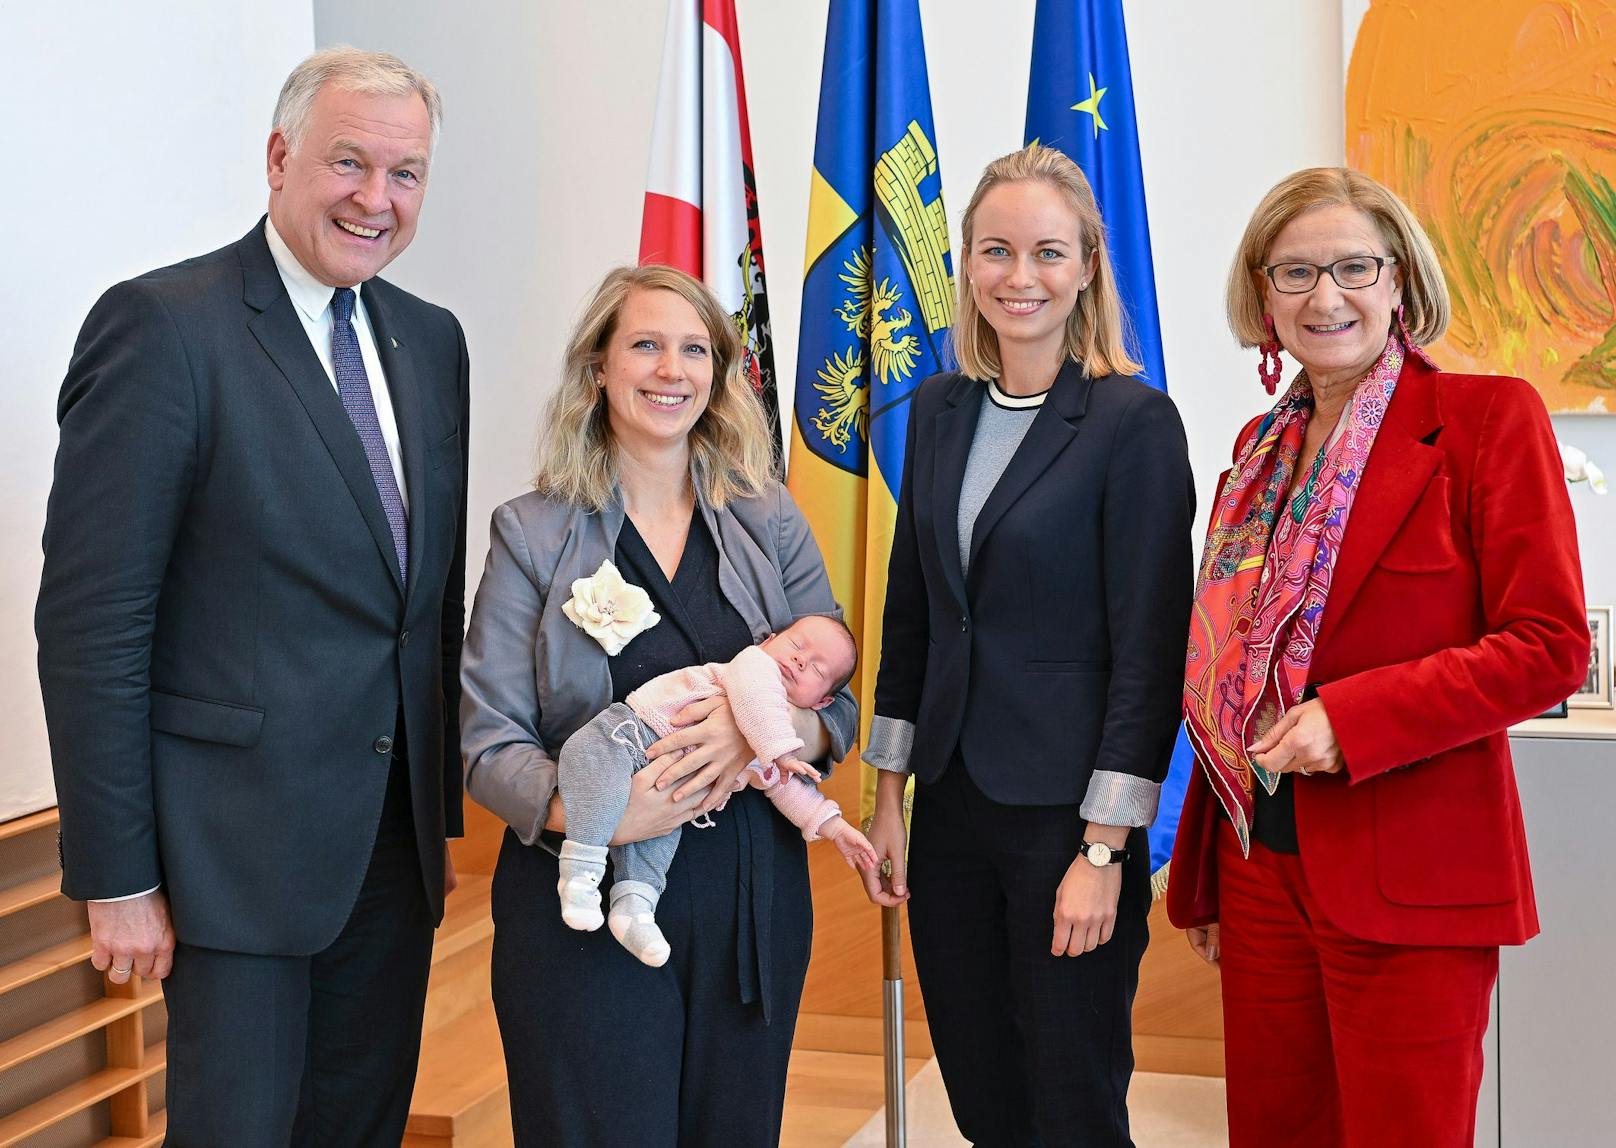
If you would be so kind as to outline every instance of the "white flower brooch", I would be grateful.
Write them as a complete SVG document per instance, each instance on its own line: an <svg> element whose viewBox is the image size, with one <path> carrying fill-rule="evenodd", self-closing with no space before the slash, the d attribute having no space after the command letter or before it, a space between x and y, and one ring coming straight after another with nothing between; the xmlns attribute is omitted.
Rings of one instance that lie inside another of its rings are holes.
<svg viewBox="0 0 1616 1148"><path fill-rule="evenodd" d="M608 656L615 656L636 636L656 625L662 619L653 609L650 597L644 589L626 582L610 560L605 560L591 577L574 580L571 587L572 597L561 606L565 616L602 646Z"/></svg>

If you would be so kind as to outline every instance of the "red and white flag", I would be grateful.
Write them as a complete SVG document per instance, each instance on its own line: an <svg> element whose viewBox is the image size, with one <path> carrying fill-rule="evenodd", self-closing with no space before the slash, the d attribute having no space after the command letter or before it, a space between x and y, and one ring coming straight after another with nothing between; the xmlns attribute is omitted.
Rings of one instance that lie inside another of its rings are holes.
<svg viewBox="0 0 1616 1148"><path fill-rule="evenodd" d="M672 265L703 280L734 318L746 349L745 370L768 413L777 467L781 452L779 413L756 188L734 0L670 0L642 223L640 262Z"/></svg>

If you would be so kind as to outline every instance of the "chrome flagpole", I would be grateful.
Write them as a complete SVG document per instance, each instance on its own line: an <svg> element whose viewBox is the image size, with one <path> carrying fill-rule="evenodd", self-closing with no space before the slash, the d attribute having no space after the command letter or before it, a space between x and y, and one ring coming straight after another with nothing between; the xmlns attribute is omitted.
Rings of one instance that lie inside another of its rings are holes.
<svg viewBox="0 0 1616 1148"><path fill-rule="evenodd" d="M904 986L902 976L901 922L898 907L883 907L882 912L883 998L885 1088L885 1124L887 1148L906 1148L904 1015Z"/></svg>

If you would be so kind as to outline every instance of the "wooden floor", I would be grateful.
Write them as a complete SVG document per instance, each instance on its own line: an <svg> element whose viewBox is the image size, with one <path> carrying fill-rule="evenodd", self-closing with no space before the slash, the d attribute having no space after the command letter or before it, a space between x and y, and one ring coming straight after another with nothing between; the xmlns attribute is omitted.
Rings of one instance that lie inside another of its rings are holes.
<svg viewBox="0 0 1616 1148"><path fill-rule="evenodd" d="M823 1052L798 1048L794 1051L789 1068L781 1148L840 1148L884 1103L884 1079L881 1055ZM927 1063L925 1058L910 1058L906 1063L906 1077L911 1077Z"/></svg>

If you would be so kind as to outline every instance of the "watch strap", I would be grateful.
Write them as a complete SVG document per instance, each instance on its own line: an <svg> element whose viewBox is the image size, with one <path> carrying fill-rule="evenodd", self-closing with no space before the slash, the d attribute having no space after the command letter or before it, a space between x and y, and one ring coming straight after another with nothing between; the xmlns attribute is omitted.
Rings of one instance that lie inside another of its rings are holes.
<svg viewBox="0 0 1616 1148"><path fill-rule="evenodd" d="M1131 852L1125 848L1111 848L1107 864L1119 864L1128 860ZM1081 857L1089 858L1089 851L1093 845L1102 843L1092 843L1085 840L1081 842L1078 852Z"/></svg>

